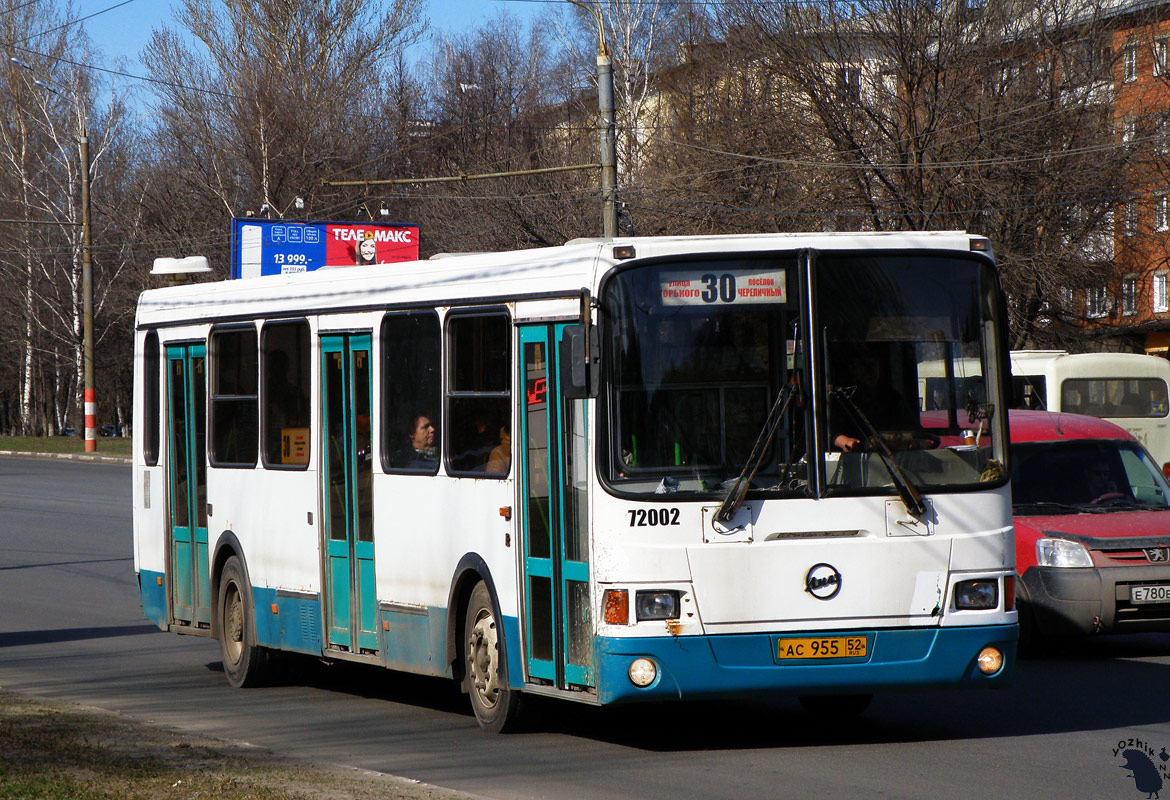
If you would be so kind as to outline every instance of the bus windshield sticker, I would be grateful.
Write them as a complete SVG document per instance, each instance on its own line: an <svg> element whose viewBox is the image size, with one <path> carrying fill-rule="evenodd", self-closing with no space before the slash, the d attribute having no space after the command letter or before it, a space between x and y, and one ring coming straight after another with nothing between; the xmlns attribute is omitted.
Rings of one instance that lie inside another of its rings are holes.
<svg viewBox="0 0 1170 800"><path fill-rule="evenodd" d="M735 269L709 272L696 271L663 273L660 279L660 296L663 306L787 303L786 270L761 270Z"/></svg>

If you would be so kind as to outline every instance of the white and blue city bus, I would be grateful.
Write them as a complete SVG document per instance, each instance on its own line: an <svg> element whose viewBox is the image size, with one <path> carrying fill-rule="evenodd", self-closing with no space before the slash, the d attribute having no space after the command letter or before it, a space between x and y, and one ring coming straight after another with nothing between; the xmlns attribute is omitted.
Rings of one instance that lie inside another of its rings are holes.
<svg viewBox="0 0 1170 800"><path fill-rule="evenodd" d="M264 682L282 653L300 653L455 679L468 691L477 719L489 731L510 727L526 693L596 704L773 694L799 696L808 707L859 712L875 692L946 687L998 687L1011 679L1017 634L1008 476L1006 318L988 240L961 232L723 236L575 241L560 247L171 287L144 292L137 311L134 559L145 615L163 629L219 639L227 678L235 687ZM924 411L919 365L959 364L972 390L939 394ZM976 427L979 443L944 446Z"/></svg>

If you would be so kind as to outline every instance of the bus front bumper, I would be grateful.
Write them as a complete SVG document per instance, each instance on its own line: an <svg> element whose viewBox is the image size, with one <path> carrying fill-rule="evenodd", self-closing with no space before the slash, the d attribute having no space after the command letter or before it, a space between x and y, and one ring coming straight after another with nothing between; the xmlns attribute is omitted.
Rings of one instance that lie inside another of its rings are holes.
<svg viewBox="0 0 1170 800"><path fill-rule="evenodd" d="M812 634L762 634L629 638L604 637L597 640L599 701L605 703L711 698L753 695L869 694L886 691L969 687L1001 687L1009 685L1013 674L1018 634L1016 624L970 627L819 632ZM868 644L865 657L853 658L780 660L777 655L781 639L813 637L865 636ZM640 658L653 661L657 677L646 687L635 686L629 675L630 665ZM996 647L1003 655L1003 667L991 675L984 675L977 666L978 654L986 647Z"/></svg>

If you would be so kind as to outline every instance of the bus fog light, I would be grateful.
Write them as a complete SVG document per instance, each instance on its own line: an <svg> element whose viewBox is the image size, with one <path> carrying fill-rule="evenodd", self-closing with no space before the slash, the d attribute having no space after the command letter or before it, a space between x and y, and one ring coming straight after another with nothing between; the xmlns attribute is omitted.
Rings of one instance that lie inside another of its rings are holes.
<svg viewBox="0 0 1170 800"><path fill-rule="evenodd" d="M955 586L955 608L963 610L980 610L995 609L998 605L998 579L978 579L959 582Z"/></svg>
<svg viewBox="0 0 1170 800"><path fill-rule="evenodd" d="M657 674L657 669L654 661L648 658L636 658L631 664L628 670L629 677L632 683L640 688L644 688L650 685L655 681Z"/></svg>
<svg viewBox="0 0 1170 800"><path fill-rule="evenodd" d="M679 615L679 591L637 591L635 601L637 621L678 619Z"/></svg>
<svg viewBox="0 0 1170 800"><path fill-rule="evenodd" d="M1002 652L997 647L989 646L982 649L978 655L977 662L980 672L986 675L994 675L1002 669L1004 662L1004 657Z"/></svg>

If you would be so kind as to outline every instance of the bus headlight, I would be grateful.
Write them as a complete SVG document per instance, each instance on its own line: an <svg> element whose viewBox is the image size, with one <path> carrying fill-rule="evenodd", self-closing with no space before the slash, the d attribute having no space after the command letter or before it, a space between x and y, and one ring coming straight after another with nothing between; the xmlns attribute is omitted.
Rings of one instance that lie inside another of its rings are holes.
<svg viewBox="0 0 1170 800"><path fill-rule="evenodd" d="M634 685L640 688L644 688L651 685L655 680L657 676L657 668L655 662L649 658L641 657L633 661L628 669L628 674L631 681Z"/></svg>
<svg viewBox="0 0 1170 800"><path fill-rule="evenodd" d="M1036 545L1037 562L1039 566L1065 568L1093 567L1093 563L1088 549L1081 543L1055 538L1040 538Z"/></svg>
<svg viewBox="0 0 1170 800"><path fill-rule="evenodd" d="M657 620L678 619L680 615L680 593L676 590L640 590L636 592L635 603L636 619L640 621L647 620Z"/></svg>
<svg viewBox="0 0 1170 800"><path fill-rule="evenodd" d="M962 610L985 610L998 608L998 579L992 578L959 581L955 586L955 608Z"/></svg>

